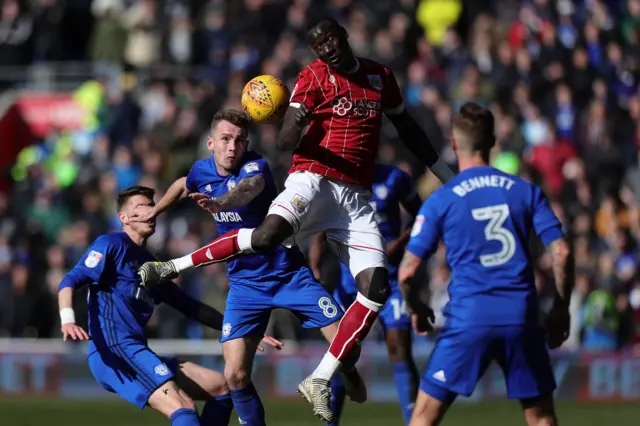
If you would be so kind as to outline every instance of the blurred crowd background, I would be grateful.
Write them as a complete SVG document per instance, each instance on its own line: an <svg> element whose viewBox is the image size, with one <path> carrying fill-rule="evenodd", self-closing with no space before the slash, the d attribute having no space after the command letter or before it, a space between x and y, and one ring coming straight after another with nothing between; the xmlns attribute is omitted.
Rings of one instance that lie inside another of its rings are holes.
<svg viewBox="0 0 640 426"><path fill-rule="evenodd" d="M406 104L447 160L455 164L446 133L453 112L468 99L491 107L496 115L498 142L493 158L496 167L541 183L573 242L578 272L571 307L573 331L566 348L609 351L640 342L640 270L638 246L640 239L640 99L638 92L640 45L640 0L230 0L0 0L0 90L30 90L43 74L54 90L60 82L90 114L81 130L54 129L22 151L10 169L0 171L12 178L11 190L0 194L0 335L15 337L56 337L59 331L56 297L58 283L97 235L120 228L113 205L115 192L138 182L158 189L158 198L174 179L187 173L193 161L207 154L204 142L214 112L223 107L239 107L241 89L252 76L265 73L281 77L290 87L300 69L314 59L304 43L304 28L320 16L333 15L348 29L354 52L392 67L404 91ZM150 247L162 259L188 253L216 236L213 220L187 201L161 217ZM193 295L222 310L228 286L223 265L215 265L184 275L178 282ZM413 175L424 198L439 185L402 147L392 126L385 123L379 161L398 165ZM200 338L211 334L168 308L159 307L150 324L150 336L166 338ZM251 147L266 157L282 183L292 156L275 150L276 126L260 125L251 130ZM429 265L425 280L436 308L446 303L449 273L441 250ZM553 297L550 256L537 250L537 282L543 311ZM274 312L271 331L280 337L300 340L319 336L301 330L288 312ZM335 281L335 268L328 267L324 281L330 287ZM78 297L77 311L83 312L83 297ZM12 144L0 135L0 145Z"/></svg>

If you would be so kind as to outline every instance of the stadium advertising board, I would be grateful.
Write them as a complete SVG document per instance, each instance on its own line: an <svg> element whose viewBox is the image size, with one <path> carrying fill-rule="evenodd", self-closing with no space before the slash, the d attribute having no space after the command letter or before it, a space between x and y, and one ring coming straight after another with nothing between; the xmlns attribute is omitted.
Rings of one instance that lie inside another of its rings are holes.
<svg viewBox="0 0 640 426"><path fill-rule="evenodd" d="M87 366L84 352L80 346L61 345L53 342L49 351L46 344L40 344L37 350L28 350L0 344L0 395L56 395L75 398L90 397L110 397L94 381ZM640 359L631 353L622 352L617 354L556 353L553 359L554 370L558 384L557 397L564 400L588 402L640 402ZM254 370L254 383L272 398L283 398L296 397L296 387L309 371L313 370L324 352L324 345L313 344L300 346L286 353L271 351L256 358ZM393 401L397 399L392 366L387 359L386 347L377 343L370 343L365 345L359 367L368 385L370 399L374 401ZM174 341L150 345L163 355L176 355L181 359L193 361L213 369L222 370L223 364L219 345L208 342L187 342ZM504 398L506 394L502 373L497 365L492 365L470 398L460 398L461 402L471 403L489 399ZM419 368L423 368L430 351L430 345L418 345L414 351Z"/></svg>

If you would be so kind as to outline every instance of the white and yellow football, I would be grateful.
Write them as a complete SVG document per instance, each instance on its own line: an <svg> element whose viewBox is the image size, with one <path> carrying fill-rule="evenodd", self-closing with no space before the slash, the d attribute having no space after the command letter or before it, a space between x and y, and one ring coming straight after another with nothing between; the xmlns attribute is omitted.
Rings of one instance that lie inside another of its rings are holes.
<svg viewBox="0 0 640 426"><path fill-rule="evenodd" d="M241 103L244 110L251 118L255 122L263 124L269 124L276 123L282 119L289 103L290 92L284 83L276 77L269 75L260 75L250 80L243 89Z"/></svg>

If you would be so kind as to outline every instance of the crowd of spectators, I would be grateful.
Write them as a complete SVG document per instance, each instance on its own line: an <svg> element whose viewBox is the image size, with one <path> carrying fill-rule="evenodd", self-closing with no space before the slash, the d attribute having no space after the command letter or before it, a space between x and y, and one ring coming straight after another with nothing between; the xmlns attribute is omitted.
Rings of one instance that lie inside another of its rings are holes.
<svg viewBox="0 0 640 426"><path fill-rule="evenodd" d="M290 86L298 71L313 59L304 42L304 27L319 16L332 15L347 28L354 52L391 66L404 90L406 104L448 161L455 163L447 137L450 118L461 103L471 100L491 107L496 116L498 142L493 158L494 166L541 183L574 245L577 275L571 303L572 336L565 346L570 349L611 350L640 341L640 269L638 246L640 239L640 98L638 91L640 40L640 0L319 0L95 0L88 2L65 0L0 1L0 65L25 66L55 62L92 62L96 78L78 84L79 90L93 90L98 99L86 130L70 132L58 129L23 152L10 172L15 180L11 193L0 194L0 335L16 337L48 337L58 335L56 292L61 278L98 234L119 229L114 209L114 193L136 182L156 188L159 196L175 178L185 174L194 160L207 154L204 142L213 113L221 107L239 107L240 91L247 80L257 74L276 74ZM160 218L157 232L148 245L161 258L181 256L216 236L213 221L187 201ZM425 197L439 185L402 147L393 128L386 124L381 139L380 162L397 164L415 177L421 195ZM178 282L191 293L222 310L228 286L223 265L215 265L184 275ZM152 336L197 339L209 333L161 306L149 325ZM251 131L252 148L266 157L282 183L291 155L275 150L276 126L260 125ZM427 277L434 306L445 304L449 273L441 250L430 263ZM544 309L553 295L550 256L542 251L537 257L537 284ZM273 332L283 338L306 338L289 313L277 311L272 317ZM335 282L331 267L325 283Z"/></svg>

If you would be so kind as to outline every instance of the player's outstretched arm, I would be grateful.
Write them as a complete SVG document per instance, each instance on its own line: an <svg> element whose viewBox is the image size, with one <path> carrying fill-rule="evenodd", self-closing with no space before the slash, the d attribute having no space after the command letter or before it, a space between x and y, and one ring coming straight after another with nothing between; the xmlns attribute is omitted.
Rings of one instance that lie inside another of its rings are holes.
<svg viewBox="0 0 640 426"><path fill-rule="evenodd" d="M412 117L406 110L403 110L396 114L386 114L398 132L400 138L407 148L417 157L444 183L452 179L455 175L448 165L441 159L435 150L428 136Z"/></svg>
<svg viewBox="0 0 640 426"><path fill-rule="evenodd" d="M246 177L239 181L235 187L220 197L216 198L212 198L206 194L196 193L190 194L190 197L196 201L201 208L211 213L215 213L232 210L249 204L253 199L261 193L265 186L265 180L262 174Z"/></svg>
<svg viewBox="0 0 640 426"><path fill-rule="evenodd" d="M174 182L167 190L163 197L158 202L154 207L141 214L133 214L129 219L135 222L145 222L158 216L179 200L184 198L188 195L188 191L186 184L187 177L181 177Z"/></svg>
<svg viewBox="0 0 640 426"><path fill-rule="evenodd" d="M282 127L279 133L276 143L277 148L282 151L294 151L302 137L304 128L309 125L309 112L307 106L303 103L291 103L286 112L283 121Z"/></svg>
<svg viewBox="0 0 640 426"><path fill-rule="evenodd" d="M74 340L90 340L87 332L81 327L76 324L75 319L75 314L73 308L73 296L75 289L83 285L85 280L83 276L73 269L69 274L67 274L59 286L58 300L61 323L61 331L64 342L70 338Z"/></svg>

